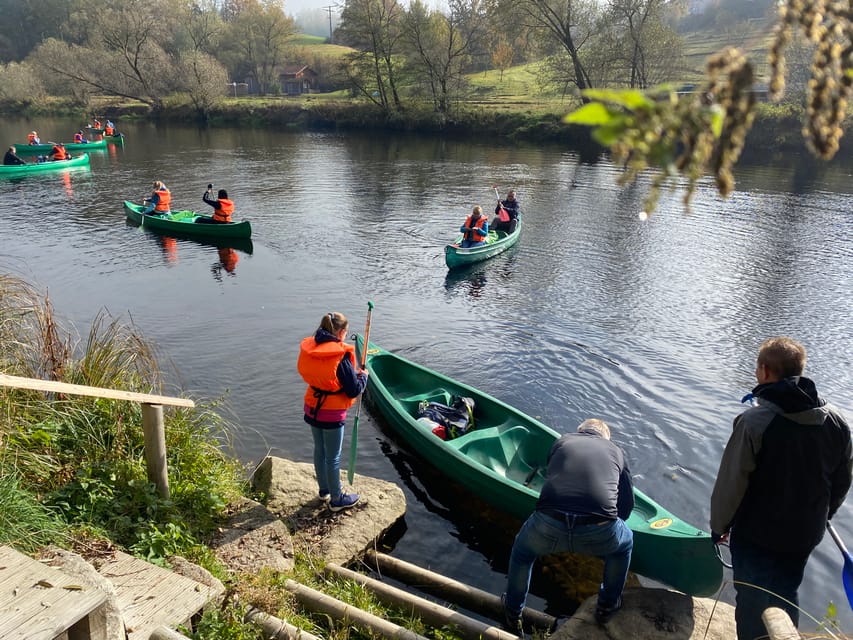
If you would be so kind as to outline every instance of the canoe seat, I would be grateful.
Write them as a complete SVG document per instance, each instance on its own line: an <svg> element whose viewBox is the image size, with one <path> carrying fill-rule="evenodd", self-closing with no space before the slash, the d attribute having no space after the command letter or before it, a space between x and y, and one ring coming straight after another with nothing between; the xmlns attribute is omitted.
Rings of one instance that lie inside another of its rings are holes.
<svg viewBox="0 0 853 640"><path fill-rule="evenodd" d="M417 416L418 408L421 402L433 402L448 405L452 402L453 394L443 389L439 388L411 396L401 397L398 400L406 409L409 414L413 416Z"/></svg>
<svg viewBox="0 0 853 640"><path fill-rule="evenodd" d="M538 460L535 452L539 450L527 427L520 425L507 427L491 427L483 429L475 429L462 436L448 442L448 446L454 447L471 459L514 481L533 487L541 485L545 469L545 460ZM543 455L548 455L546 449Z"/></svg>

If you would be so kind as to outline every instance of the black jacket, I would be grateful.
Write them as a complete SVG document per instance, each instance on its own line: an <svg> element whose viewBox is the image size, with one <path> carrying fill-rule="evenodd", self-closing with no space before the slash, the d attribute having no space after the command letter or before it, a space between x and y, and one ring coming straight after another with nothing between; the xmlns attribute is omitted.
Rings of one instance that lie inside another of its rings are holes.
<svg viewBox="0 0 853 640"><path fill-rule="evenodd" d="M570 433L559 438L549 453L547 477L536 506L537 510L555 510L567 513L597 515L612 519L618 518L627 519L633 509L634 503L632 479L623 450L608 440L597 435L588 433Z"/></svg>
<svg viewBox="0 0 853 640"><path fill-rule="evenodd" d="M843 502L851 483L853 468L853 451L849 426L839 411L820 398L813 382L806 377L791 377L777 382L757 386L753 392L759 403L735 418L732 434L725 448L711 499L711 528L714 533L721 534L731 530L733 537L776 552L809 552L822 540L827 522Z"/></svg>

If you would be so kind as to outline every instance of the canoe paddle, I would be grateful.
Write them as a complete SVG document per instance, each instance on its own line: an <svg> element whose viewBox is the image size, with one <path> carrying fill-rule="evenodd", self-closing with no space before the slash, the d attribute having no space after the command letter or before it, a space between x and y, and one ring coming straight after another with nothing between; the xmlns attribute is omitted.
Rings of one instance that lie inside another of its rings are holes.
<svg viewBox="0 0 853 640"><path fill-rule="evenodd" d="M836 530L828 520L826 527L842 554L844 559L844 564L842 574L843 585L847 596L848 602L853 610L853 557L847 549Z"/></svg>
<svg viewBox="0 0 853 640"><path fill-rule="evenodd" d="M353 429L351 439L351 444L348 469L347 474L349 484L352 485L354 474L357 452L358 425L363 393L359 395L354 421ZM369 336L372 312L374 306L373 302L368 301L368 310L364 337L364 341L360 365L363 370L366 363L366 359L369 343Z"/></svg>

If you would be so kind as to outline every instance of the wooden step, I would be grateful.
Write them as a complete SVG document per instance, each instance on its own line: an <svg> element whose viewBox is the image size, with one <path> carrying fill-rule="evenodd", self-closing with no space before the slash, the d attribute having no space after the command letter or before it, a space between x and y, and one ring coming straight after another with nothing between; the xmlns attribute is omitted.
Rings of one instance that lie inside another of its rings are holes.
<svg viewBox="0 0 853 640"><path fill-rule="evenodd" d="M1 546L0 551L0 638L15 638L19 640L52 640L58 637L85 640L101 640L107 636L104 612L108 596L98 588L78 584L77 580L56 569L47 566L7 546Z"/></svg>
<svg viewBox="0 0 853 640"><path fill-rule="evenodd" d="M186 624L210 602L221 599L225 589L219 582L214 586L204 584L121 552L116 552L113 558L103 561L97 571L114 585L129 640L147 640L154 630L161 625L173 628Z"/></svg>

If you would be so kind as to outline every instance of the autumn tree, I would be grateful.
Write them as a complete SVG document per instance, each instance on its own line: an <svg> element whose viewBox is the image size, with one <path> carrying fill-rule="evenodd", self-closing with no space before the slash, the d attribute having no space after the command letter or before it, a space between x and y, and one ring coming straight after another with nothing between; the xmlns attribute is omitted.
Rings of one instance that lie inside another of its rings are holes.
<svg viewBox="0 0 853 640"><path fill-rule="evenodd" d="M512 66L514 54L514 48L502 38L494 45L491 56L491 60L494 67L500 70L500 80L502 83L505 70Z"/></svg>

